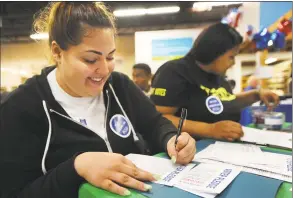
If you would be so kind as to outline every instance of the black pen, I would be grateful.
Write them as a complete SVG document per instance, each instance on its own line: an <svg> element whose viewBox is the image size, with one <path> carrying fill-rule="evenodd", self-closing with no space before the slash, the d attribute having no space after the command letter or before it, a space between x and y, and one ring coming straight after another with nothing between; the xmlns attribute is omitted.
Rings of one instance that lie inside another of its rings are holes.
<svg viewBox="0 0 293 198"><path fill-rule="evenodd" d="M187 110L186 108L182 108L180 120L179 121L177 133L175 141L175 149L177 144L178 140L178 137L181 135L183 124L187 116Z"/></svg>

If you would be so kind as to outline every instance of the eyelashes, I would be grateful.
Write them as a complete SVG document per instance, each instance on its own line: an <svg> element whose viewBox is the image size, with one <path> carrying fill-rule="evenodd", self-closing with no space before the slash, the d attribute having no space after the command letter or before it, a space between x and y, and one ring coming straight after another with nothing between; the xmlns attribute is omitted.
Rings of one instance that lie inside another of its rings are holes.
<svg viewBox="0 0 293 198"><path fill-rule="evenodd" d="M114 60L114 57L108 57L107 60L112 61L110 60Z"/></svg>
<svg viewBox="0 0 293 198"><path fill-rule="evenodd" d="M94 64L97 60L88 60L84 59L85 62L90 64Z"/></svg>
<svg viewBox="0 0 293 198"><path fill-rule="evenodd" d="M93 60L84 59L85 62L89 64L93 64L97 62L98 60L97 59ZM110 57L106 58L108 61L110 61L114 60L114 57Z"/></svg>

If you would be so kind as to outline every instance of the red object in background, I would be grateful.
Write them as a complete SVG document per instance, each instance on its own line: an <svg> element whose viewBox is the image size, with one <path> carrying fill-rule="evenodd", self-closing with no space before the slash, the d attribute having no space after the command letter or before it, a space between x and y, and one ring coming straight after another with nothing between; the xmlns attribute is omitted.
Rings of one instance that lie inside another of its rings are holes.
<svg viewBox="0 0 293 198"><path fill-rule="evenodd" d="M236 28L238 27L239 21L242 15L241 9L240 11L238 8L232 8L229 12L227 16L223 19L225 23L229 24L231 27Z"/></svg>
<svg viewBox="0 0 293 198"><path fill-rule="evenodd" d="M254 29L252 25L247 25L245 37L245 40L250 40L250 42L253 38Z"/></svg>
<svg viewBox="0 0 293 198"><path fill-rule="evenodd" d="M235 17L235 19L233 27L236 28L238 27L238 24L241 16L241 12L238 12ZM291 25L292 25L292 24L291 23Z"/></svg>
<svg viewBox="0 0 293 198"><path fill-rule="evenodd" d="M278 30L286 35L286 36L292 32L292 21L289 20L284 18L283 21L282 19L278 26Z"/></svg>

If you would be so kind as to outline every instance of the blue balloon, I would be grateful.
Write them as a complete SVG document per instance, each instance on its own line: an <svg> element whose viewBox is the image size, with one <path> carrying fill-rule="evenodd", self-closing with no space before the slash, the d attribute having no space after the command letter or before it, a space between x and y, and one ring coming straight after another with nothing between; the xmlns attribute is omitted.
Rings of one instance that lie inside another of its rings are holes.
<svg viewBox="0 0 293 198"><path fill-rule="evenodd" d="M256 44L256 48L261 50L269 48L268 47L268 42L270 41L271 37L271 33L265 28L263 29L262 30L262 31L258 33L253 36L253 40L254 40Z"/></svg>
<svg viewBox="0 0 293 198"><path fill-rule="evenodd" d="M285 46L285 37L286 37L284 33L279 31L280 30L276 30L276 31L272 33L271 38L272 41L275 48L280 49L284 48Z"/></svg>

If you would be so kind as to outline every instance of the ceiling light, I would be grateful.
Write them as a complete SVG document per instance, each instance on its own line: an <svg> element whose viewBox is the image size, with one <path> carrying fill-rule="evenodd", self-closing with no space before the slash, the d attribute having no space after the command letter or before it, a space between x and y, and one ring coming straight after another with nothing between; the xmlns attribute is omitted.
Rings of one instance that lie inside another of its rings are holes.
<svg viewBox="0 0 293 198"><path fill-rule="evenodd" d="M26 77L24 76L29 76L29 73L25 70L19 70L19 73L20 75Z"/></svg>
<svg viewBox="0 0 293 198"><path fill-rule="evenodd" d="M136 16L140 16L148 14L148 15L163 14L171 13L175 13L180 11L180 7L178 6L172 6L168 7L157 7L145 9L144 8L132 9L126 9L116 10L113 12L116 17L121 17Z"/></svg>
<svg viewBox="0 0 293 198"><path fill-rule="evenodd" d="M36 40L41 40L48 39L49 38L49 34L47 33L38 33L34 34L32 34L31 33L30 38Z"/></svg>
<svg viewBox="0 0 293 198"><path fill-rule="evenodd" d="M237 4L241 4L244 2L195 2L193 5L193 10L196 11L200 12L203 11L209 11L213 8L211 7L224 6L233 5Z"/></svg>
<svg viewBox="0 0 293 198"><path fill-rule="evenodd" d="M117 10L113 12L115 16L120 17L134 16L138 16L145 15L146 13L146 9L140 8L138 9L131 9Z"/></svg>
<svg viewBox="0 0 293 198"><path fill-rule="evenodd" d="M146 13L149 14L164 14L171 13L175 13L180 11L180 7L178 6L172 6L168 7L164 7L152 8L146 9Z"/></svg>
<svg viewBox="0 0 293 198"><path fill-rule="evenodd" d="M193 10L198 12L209 11L213 8L211 7L213 6L209 5L211 3L204 3L200 2L198 3L194 3L193 6Z"/></svg>
<svg viewBox="0 0 293 198"><path fill-rule="evenodd" d="M273 57L269 58L265 60L265 64L269 64L273 63L277 61L277 58L271 58Z"/></svg>

